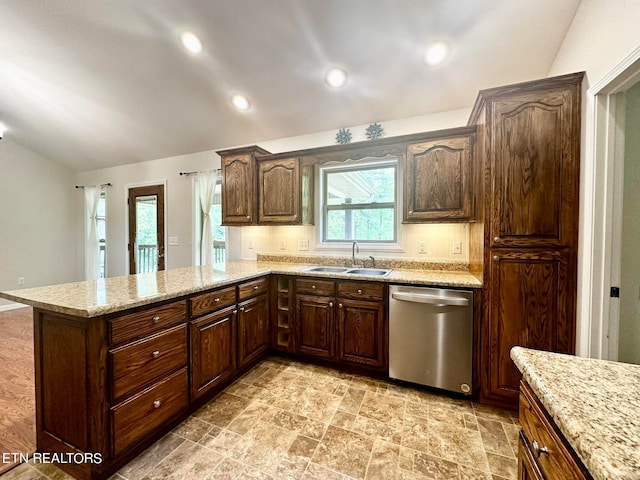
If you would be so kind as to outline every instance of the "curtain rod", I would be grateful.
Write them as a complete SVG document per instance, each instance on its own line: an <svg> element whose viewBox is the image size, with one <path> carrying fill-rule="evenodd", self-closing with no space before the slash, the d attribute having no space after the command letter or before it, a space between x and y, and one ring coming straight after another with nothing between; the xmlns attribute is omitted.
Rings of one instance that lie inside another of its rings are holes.
<svg viewBox="0 0 640 480"><path fill-rule="evenodd" d="M186 176L195 175L199 173L201 173L197 171L192 171L188 172L179 172L179 175L182 176ZM222 170L219 167L218 169L214 169L210 171L215 171L217 172Z"/></svg>
<svg viewBox="0 0 640 480"><path fill-rule="evenodd" d="M101 185L96 185L94 186L99 186L103 187L107 186L111 186L113 185L109 182L110 183L99 184ZM85 188L85 186L83 185L76 185L75 187L76 189L81 188Z"/></svg>

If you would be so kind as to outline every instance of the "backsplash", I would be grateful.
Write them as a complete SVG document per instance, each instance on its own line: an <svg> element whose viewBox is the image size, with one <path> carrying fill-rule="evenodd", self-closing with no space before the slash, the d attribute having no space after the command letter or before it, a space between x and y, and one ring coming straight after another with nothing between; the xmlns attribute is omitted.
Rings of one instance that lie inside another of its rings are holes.
<svg viewBox="0 0 640 480"><path fill-rule="evenodd" d="M408 259L382 257L380 258L375 258L375 267L380 268L405 269L411 269L441 271L469 272L469 263L453 261L424 261ZM259 253L257 256L257 261L320 265L343 266L346 264L351 265L352 258L348 256L324 255L295 255L263 254ZM366 267L372 266L368 257L356 256L358 266L362 266L362 261L366 260Z"/></svg>
<svg viewBox="0 0 640 480"><path fill-rule="evenodd" d="M400 229L400 246L393 248L377 247L361 243L358 258L367 258L370 254L377 258L400 259L414 261L419 263L430 262L458 262L466 265L469 261L469 224L463 223L454 224L403 224ZM251 226L241 228L241 258L255 260L258 254L306 256L311 256L351 258L351 245L338 248L331 248L326 245L318 245L316 235L317 227L311 226ZM453 253L456 244L460 253Z"/></svg>

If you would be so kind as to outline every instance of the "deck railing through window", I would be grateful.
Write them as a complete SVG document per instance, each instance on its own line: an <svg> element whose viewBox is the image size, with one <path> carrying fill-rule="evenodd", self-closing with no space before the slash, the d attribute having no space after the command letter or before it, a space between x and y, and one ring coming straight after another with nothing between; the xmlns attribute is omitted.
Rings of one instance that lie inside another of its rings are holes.
<svg viewBox="0 0 640 480"><path fill-rule="evenodd" d="M213 240L213 254L214 252L213 259L214 263L225 263L225 241L219 241Z"/></svg>
<svg viewBox="0 0 640 480"><path fill-rule="evenodd" d="M137 272L140 273L154 272L157 271L157 245L142 244L144 245L138 245L137 256Z"/></svg>

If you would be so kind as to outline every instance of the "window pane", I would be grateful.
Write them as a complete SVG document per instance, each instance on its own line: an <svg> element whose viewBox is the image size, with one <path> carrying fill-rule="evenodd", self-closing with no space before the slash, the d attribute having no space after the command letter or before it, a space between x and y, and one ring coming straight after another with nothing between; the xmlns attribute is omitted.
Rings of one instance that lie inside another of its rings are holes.
<svg viewBox="0 0 640 480"><path fill-rule="evenodd" d="M331 205L394 202L395 198L395 166L386 166L381 168L369 168L361 170L343 171L329 171L326 176L327 204Z"/></svg>
<svg viewBox="0 0 640 480"><path fill-rule="evenodd" d="M328 217L325 240L330 241L348 240L369 241L395 241L395 213L393 208L373 208L371 209L352 209L329 210Z"/></svg>

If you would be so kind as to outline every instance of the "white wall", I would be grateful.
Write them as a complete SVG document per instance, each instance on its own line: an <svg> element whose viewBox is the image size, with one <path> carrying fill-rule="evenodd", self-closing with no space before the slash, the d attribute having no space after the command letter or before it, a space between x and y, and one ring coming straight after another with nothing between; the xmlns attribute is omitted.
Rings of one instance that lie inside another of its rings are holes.
<svg viewBox="0 0 640 480"><path fill-rule="evenodd" d="M586 71L588 84L592 85L598 81L640 45L640 29L637 22L640 17L640 0L582 0L549 73L550 76L579 71Z"/></svg>
<svg viewBox="0 0 640 480"><path fill-rule="evenodd" d="M78 255L77 221L82 194L74 188L75 176L74 172L48 160L10 140L10 132L6 133L4 139L0 140L0 291L69 282L79 280ZM18 277L25 277L24 286L18 286ZM0 299L0 308L11 303Z"/></svg>
<svg viewBox="0 0 640 480"><path fill-rule="evenodd" d="M194 210L193 177L179 176L180 172L198 171L219 168L221 160L215 153L209 151L180 156L169 157L151 161L77 173L77 183L84 185L111 183L107 190L106 204L107 208L107 276L112 277L127 274L127 195L129 187L147 184L165 184L165 227L167 236L179 237L179 246L169 246L166 241L166 268L175 268L193 265L194 224L193 220ZM82 253L78 260L84 265Z"/></svg>
<svg viewBox="0 0 640 480"><path fill-rule="evenodd" d="M623 198L622 240L621 253L622 262L621 269L619 335L618 359L623 362L640 364L640 220L640 82L626 92L625 148Z"/></svg>

